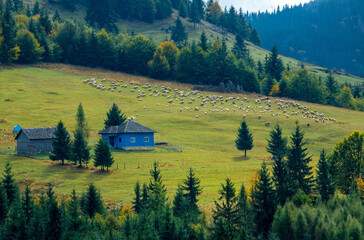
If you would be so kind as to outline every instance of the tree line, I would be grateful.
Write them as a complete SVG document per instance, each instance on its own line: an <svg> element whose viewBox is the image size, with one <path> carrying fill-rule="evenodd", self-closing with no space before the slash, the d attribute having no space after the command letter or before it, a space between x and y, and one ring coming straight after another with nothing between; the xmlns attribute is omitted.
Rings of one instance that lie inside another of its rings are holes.
<svg viewBox="0 0 364 240"><path fill-rule="evenodd" d="M208 40L206 34L202 33L198 42L188 42L188 35L182 21L178 18L172 27L171 40L162 42L158 46L150 39L142 35L129 35L125 32L115 34L104 29L96 32L96 28L78 25L69 21L62 22L59 15L54 15L52 19L43 9L36 5L30 12L30 16L20 14L15 15L15 6L12 1L6 1L4 8L0 8L1 24L0 57L2 63L34 63L38 61L66 63L91 67L101 67L117 71L121 71L133 74L149 76L158 79L174 79L180 82L211 86L216 90L230 92L238 92L242 91L259 93L269 96L289 97L293 99L359 110L364 111L363 89L349 84L339 85L331 73L326 79L321 79L310 73L304 68L292 70L290 66L285 67L275 44L264 61L254 62L247 48L244 37L237 33L234 45L230 50L223 39Z"/></svg>
<svg viewBox="0 0 364 240"><path fill-rule="evenodd" d="M303 140L304 135L299 126L293 131L288 147L287 138L283 137L281 129L278 125L272 131L268 140L267 151L272 154L273 164L272 171L268 170L267 164L263 162L261 168L253 173L250 182L250 189L246 189L243 183L238 192L234 183L228 177L219 187L219 196L214 203L211 221L207 221L205 214L200 208L198 202L203 190L196 172L191 168L178 187L172 200L168 198L160 167L155 161L150 171L150 182L142 184L138 182L135 184L132 203L120 207L108 208L104 205L101 194L94 184L90 184L84 193L77 194L75 190L66 198L55 195L52 185L48 185L48 191L35 195L28 184L22 193L15 180L10 163L6 164L0 187L0 239L148 239L217 239L221 240L258 239L280 240L289 239L347 239L360 240L363 235L364 212L363 151L364 134L356 131L341 140L327 156L323 150L316 170L317 174L314 179L309 156ZM334 194L340 190L341 195Z"/></svg>

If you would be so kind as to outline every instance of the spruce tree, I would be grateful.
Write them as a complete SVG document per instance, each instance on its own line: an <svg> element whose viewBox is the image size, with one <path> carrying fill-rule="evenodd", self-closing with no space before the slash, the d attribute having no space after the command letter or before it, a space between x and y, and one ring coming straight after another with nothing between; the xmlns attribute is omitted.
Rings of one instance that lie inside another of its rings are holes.
<svg viewBox="0 0 364 240"><path fill-rule="evenodd" d="M248 200L247 192L246 192L244 184L242 184L238 197L238 210L239 220L238 227L240 230L239 235L239 239L243 239L246 240L251 239L252 235L251 226L252 225L251 206Z"/></svg>
<svg viewBox="0 0 364 240"><path fill-rule="evenodd" d="M61 239L62 231L63 231L62 227L63 223L62 222L63 220L61 214L61 210L58 206L58 203L54 195L54 192L52 187L50 183L48 188L47 195L48 199L47 200L48 219L46 225L46 239Z"/></svg>
<svg viewBox="0 0 364 240"><path fill-rule="evenodd" d="M165 186L162 181L162 177L160 173L160 171L157 166L157 162L154 162L153 167L150 171L150 174L152 178L150 181L149 186L149 197L148 195L149 201L149 206L151 210L158 211L164 209L167 201L166 192L167 192Z"/></svg>
<svg viewBox="0 0 364 240"><path fill-rule="evenodd" d="M188 37L188 35L185 29L185 27L180 19L181 18L177 18L176 23L175 21L175 26L173 26L171 33L171 40L173 40L178 46L182 46L186 44Z"/></svg>
<svg viewBox="0 0 364 240"><path fill-rule="evenodd" d="M238 199L236 195L236 190L234 186L234 183L229 179L231 178L227 178L225 184L221 184L221 188L219 191L219 196L220 194L219 200L222 200L222 203L217 203L219 202L215 201L215 208L217 209L213 209L213 219L215 223L219 221L219 220L230 225L234 225L239 223L239 210Z"/></svg>
<svg viewBox="0 0 364 240"><path fill-rule="evenodd" d="M86 140L89 138L89 132L90 132L86 118L84 112L83 108L82 103L80 103L77 110L76 119L76 130L78 129L82 132L83 136ZM84 44L86 45L86 40Z"/></svg>
<svg viewBox="0 0 364 240"><path fill-rule="evenodd" d="M6 163L2 181L3 187L5 191L8 205L10 206L16 197L18 189L14 179L14 174L12 174L12 168L9 161L6 162Z"/></svg>
<svg viewBox="0 0 364 240"><path fill-rule="evenodd" d="M134 192L135 196L132 202L134 211L139 214L141 212L142 208L142 195L141 191L140 184L141 183L137 182L134 188Z"/></svg>
<svg viewBox="0 0 364 240"><path fill-rule="evenodd" d="M188 16L188 12L186 4L184 0L181 0L178 8L179 14L180 17L185 18Z"/></svg>
<svg viewBox="0 0 364 240"><path fill-rule="evenodd" d="M7 216L8 210L8 205L7 196L3 186L1 182L0 185L0 225L4 223Z"/></svg>
<svg viewBox="0 0 364 240"><path fill-rule="evenodd" d="M295 130L292 134L290 146L289 145L287 156L288 180L289 186L290 196L293 196L300 188L306 195L310 194L313 183L312 169L309 165L312 159L308 155L307 148L303 147L307 144L303 140L304 136L304 132L300 130L298 123Z"/></svg>
<svg viewBox="0 0 364 240"><path fill-rule="evenodd" d="M183 179L182 189L186 192L184 195L184 197L188 200L190 207L190 211L196 211L197 214L199 211L199 209L197 205L198 200L197 198L202 192L202 190L200 186L200 182L199 178L196 177L194 172L193 171L191 167L187 176L187 177L184 181Z"/></svg>
<svg viewBox="0 0 364 240"><path fill-rule="evenodd" d="M126 117L121 111L115 102L113 104L108 113L107 114L107 118L104 123L105 125L105 129L111 126L118 126L122 124L126 121Z"/></svg>
<svg viewBox="0 0 364 240"><path fill-rule="evenodd" d="M198 45L200 46L203 51L207 52L208 48L209 48L208 43L208 42L205 32L203 31L200 37L200 40Z"/></svg>
<svg viewBox="0 0 364 240"><path fill-rule="evenodd" d="M177 217L181 218L185 216L185 214L189 212L189 208L190 204L184 196L183 192L183 188L179 185L177 189L175 197L174 197L172 209L173 209L173 214L176 218Z"/></svg>
<svg viewBox="0 0 364 240"><path fill-rule="evenodd" d="M102 201L100 193L99 193L94 185L95 184L90 184L88 188L88 190L84 196L84 200L83 202L84 206L82 206L82 208L85 214L89 216L89 218L93 218L94 217L96 213L98 213L102 214L104 210Z"/></svg>
<svg viewBox="0 0 364 240"><path fill-rule="evenodd" d="M335 188L333 179L329 171L329 165L326 159L326 155L324 150L322 150L319 161L317 166L316 177L316 188L321 197L322 201L326 203L334 194L335 192Z"/></svg>
<svg viewBox="0 0 364 240"><path fill-rule="evenodd" d="M288 196L288 176L286 163L284 159L286 155L287 151L287 138L282 136L282 130L277 123L276 128L271 131L270 135L270 139L268 141L267 151L272 154L274 160L273 167L273 180L275 187L277 195L278 202L283 206Z"/></svg>
<svg viewBox="0 0 364 240"><path fill-rule="evenodd" d="M253 210L255 215L254 222L256 226L256 233L261 234L266 238L271 227L276 209L276 198L274 190L272 181L265 162L264 161L261 168L259 171L258 179L255 183L255 187L252 190L251 194Z"/></svg>
<svg viewBox="0 0 364 240"><path fill-rule="evenodd" d="M55 161L60 160L63 166L64 164L64 160L69 160L70 158L70 138L68 133L65 127L64 126L62 121L61 120L58 124L56 129L54 133L54 139L52 142L53 150L50 156L50 160Z"/></svg>
<svg viewBox="0 0 364 240"><path fill-rule="evenodd" d="M90 154L90 149L87 145L87 143L85 139L84 140L84 136L80 129L77 129L75 132L75 138L71 145L71 156L72 162L73 160L76 166L77 162L79 165L77 166L81 168L83 163L87 165L91 157Z"/></svg>
<svg viewBox="0 0 364 240"><path fill-rule="evenodd" d="M147 184L145 183L144 183L142 188L141 205L141 210L147 210L149 206L149 188Z"/></svg>
<svg viewBox="0 0 364 240"><path fill-rule="evenodd" d="M40 14L40 6L38 1L36 1L33 7L32 13L33 15L37 15Z"/></svg>
<svg viewBox="0 0 364 240"><path fill-rule="evenodd" d="M4 228L5 228L5 232L2 237L4 239L26 239L27 237L26 235L27 229L25 225L25 219L24 214L22 210L21 203L19 198L15 198L11 206L10 207L6 222Z"/></svg>
<svg viewBox="0 0 364 240"><path fill-rule="evenodd" d="M18 56L18 52L21 50L15 45L16 29L16 25L14 17L12 11L12 6L11 1L6 1L5 10L3 15L2 16L1 25L0 27L2 31L1 33L2 39L2 41L0 45L0 62L4 64L8 64L12 63L12 61L17 59L19 55Z"/></svg>
<svg viewBox="0 0 364 240"><path fill-rule="evenodd" d="M339 91L339 87L337 81L336 81L334 76L331 71L330 71L327 77L326 84L325 83L328 92L327 101L330 105L334 105L335 103L336 95L337 95Z"/></svg>
<svg viewBox="0 0 364 240"><path fill-rule="evenodd" d="M69 202L68 209L69 218L68 216L69 226L69 230L72 232L77 232L79 231L82 224L82 221L80 217L80 208L79 201L77 197L76 190L75 192L74 188L71 194L71 198Z"/></svg>
<svg viewBox="0 0 364 240"><path fill-rule="evenodd" d="M29 185L27 185L23 196L22 199L22 208L24 213L25 221L26 225L29 226L34 214L33 215L34 207L34 202Z"/></svg>
<svg viewBox="0 0 364 240"><path fill-rule="evenodd" d="M108 144L108 143L101 139L99 139L99 141L97 143L94 155L94 165L95 167L99 167L100 166L102 171L104 171L106 166L108 172L108 168L111 167L114 162L109 145Z"/></svg>
<svg viewBox="0 0 364 240"><path fill-rule="evenodd" d="M278 49L276 45L274 44L272 48L268 58L266 62L266 72L269 76L277 81L280 81L284 67L282 59L279 57L278 53Z"/></svg>
<svg viewBox="0 0 364 240"><path fill-rule="evenodd" d="M253 137L252 133L250 133L249 129L245 121L246 120L243 120L239 129L238 130L238 135L236 141L235 139L235 144L237 149L245 152L244 156L246 157L246 151L252 149L254 145L253 144Z"/></svg>

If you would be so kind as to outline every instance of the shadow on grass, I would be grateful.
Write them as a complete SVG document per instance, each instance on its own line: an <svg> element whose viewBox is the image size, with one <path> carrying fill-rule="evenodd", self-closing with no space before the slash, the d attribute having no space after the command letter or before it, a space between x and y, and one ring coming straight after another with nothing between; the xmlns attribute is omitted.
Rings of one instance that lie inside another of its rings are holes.
<svg viewBox="0 0 364 240"><path fill-rule="evenodd" d="M239 162L250 160L250 157L246 156L248 157L241 156L237 156L232 158L234 160L232 161Z"/></svg>

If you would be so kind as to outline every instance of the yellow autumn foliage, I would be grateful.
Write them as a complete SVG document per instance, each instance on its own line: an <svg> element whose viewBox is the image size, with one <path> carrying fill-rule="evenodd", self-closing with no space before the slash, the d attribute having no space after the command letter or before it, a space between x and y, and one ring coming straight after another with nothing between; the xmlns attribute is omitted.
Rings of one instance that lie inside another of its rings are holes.
<svg viewBox="0 0 364 240"><path fill-rule="evenodd" d="M280 92L279 86L276 84L277 85L273 85L271 90L269 94L271 96L277 96Z"/></svg>

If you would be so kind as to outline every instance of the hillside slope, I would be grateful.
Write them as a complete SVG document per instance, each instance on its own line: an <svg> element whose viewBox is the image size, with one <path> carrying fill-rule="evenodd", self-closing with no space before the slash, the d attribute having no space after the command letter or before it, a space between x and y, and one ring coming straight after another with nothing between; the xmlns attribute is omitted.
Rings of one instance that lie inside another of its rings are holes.
<svg viewBox="0 0 364 240"><path fill-rule="evenodd" d="M291 115L292 111L301 111L296 107L291 106L287 108L287 118L272 97L272 112L266 111L261 112L267 103L256 104L254 99L263 97L253 94L219 94L225 99L229 97L241 98L234 103L230 101L218 102L215 107L208 102L204 108L200 103L204 97L218 95L209 91L187 97L184 104L180 104L179 97L171 103L165 96L150 93L147 88L141 88L146 83L151 84L151 88L161 92L162 86L187 92L192 91L196 86L157 80L104 70L57 64L53 65L45 64L38 66L18 66L0 69L0 149L3 154L6 147L13 151L15 144L12 127L17 124L23 127L42 127L55 126L59 120L63 121L69 132L73 132L75 125L75 115L78 104L82 102L91 132L89 143L93 148L95 141L99 138L98 131L102 129L106 113L115 101L128 117L133 116L141 123L156 130L156 142L165 142L182 147L183 152L168 152L157 148L155 152L130 152L114 153L115 163L110 172L103 174L95 170L91 161L88 169L79 169L71 164L63 167L56 162L32 159L10 155L0 155L0 169L4 168L5 160L10 160L18 182L22 184L29 182L36 192L48 182L52 182L59 194L69 194L73 188L81 193L90 182L94 182L97 187L101 187L104 199L127 203L131 202L133 187L136 182L148 182L150 167L154 161L159 161L164 182L168 190L168 195L171 199L179 183L186 175L190 167L194 168L203 188L200 204L208 208L218 196L218 189L226 177L230 177L238 186L243 182L248 185L250 174L259 167L264 160L271 164L266 148L269 133L277 122L281 124L284 136L289 136L294 128L297 119L305 132L305 139L308 143L307 147L314 160L311 165L315 165L322 148L329 152L339 139L357 129L364 131L364 113L350 110L301 102L303 106L309 107L311 111L315 110L336 121L317 122L310 118L302 118L301 114ZM247 158L241 157L242 153L236 149L234 143L236 131L244 115L254 138L254 147L252 151L248 151ZM107 87L113 82L127 85L126 89L119 87L114 91L108 90L102 91L82 82L89 77L95 77L100 84L103 77L108 81L101 83ZM146 96L138 100L138 90L146 92ZM138 89L134 91L130 90L136 85ZM269 121L271 126L264 126ZM242 101L243 107L238 109ZM244 96L251 101L244 100Z"/></svg>
<svg viewBox="0 0 364 240"><path fill-rule="evenodd" d="M157 44L165 40L170 40L170 27L174 25L174 23L178 16L178 12L174 11L171 17L162 21L156 21L152 24L138 21L132 21L134 22L120 20L120 18L116 24L120 31L125 31L130 34L142 34L154 40ZM232 34L225 35L223 30L205 21L195 25L186 19L182 19L188 33L189 41L198 41L202 32L204 31L210 42L217 38L226 40L228 46L232 47L236 37ZM64 9L59 5L55 4L49 4L47 0L40 0L40 5L48 10L49 14L53 15L57 10L63 19L70 19L81 24L85 24L86 8L83 6L78 5L75 11L71 12ZM287 65L293 68L299 67L303 64L313 73L324 78L327 74L327 69L291 58L283 56L281 56L285 65ZM335 74L337 80L341 83L350 83L355 84L360 83L364 83L364 78L359 77L338 71L336 71ZM248 42L248 47L254 60L264 62L265 57L269 52L266 50ZM28 0L24 3L30 5L34 4L35 0ZM268 50L272 46L266 46Z"/></svg>

